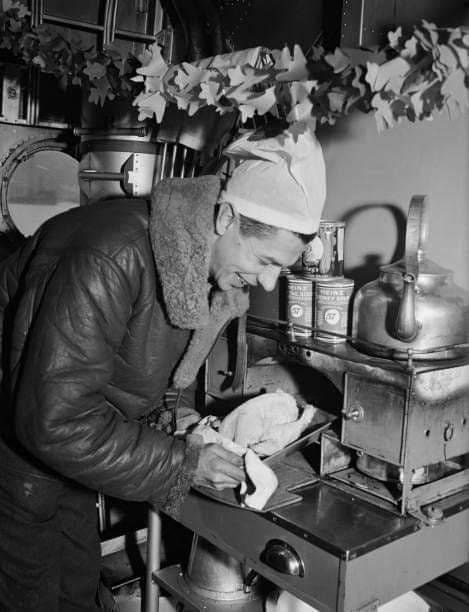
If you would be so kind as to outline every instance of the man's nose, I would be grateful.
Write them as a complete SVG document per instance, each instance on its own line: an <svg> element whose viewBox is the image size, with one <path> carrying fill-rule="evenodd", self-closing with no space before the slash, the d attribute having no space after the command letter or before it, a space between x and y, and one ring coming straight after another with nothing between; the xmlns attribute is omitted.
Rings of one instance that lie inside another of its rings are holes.
<svg viewBox="0 0 469 612"><path fill-rule="evenodd" d="M271 291L274 289L280 274L281 268L276 266L267 266L258 276L258 283L267 291Z"/></svg>

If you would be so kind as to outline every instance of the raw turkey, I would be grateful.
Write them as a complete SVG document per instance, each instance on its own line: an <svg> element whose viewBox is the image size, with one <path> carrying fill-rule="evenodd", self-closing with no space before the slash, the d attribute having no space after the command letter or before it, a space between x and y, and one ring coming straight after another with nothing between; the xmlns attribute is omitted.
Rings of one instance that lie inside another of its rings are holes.
<svg viewBox="0 0 469 612"><path fill-rule="evenodd" d="M291 394L279 390L275 392L262 394L245 402L225 417L219 428L220 433L241 446L253 449L256 453L265 456L273 453L300 437L302 433L310 424L316 411L315 407L307 405L300 416L296 400Z"/></svg>

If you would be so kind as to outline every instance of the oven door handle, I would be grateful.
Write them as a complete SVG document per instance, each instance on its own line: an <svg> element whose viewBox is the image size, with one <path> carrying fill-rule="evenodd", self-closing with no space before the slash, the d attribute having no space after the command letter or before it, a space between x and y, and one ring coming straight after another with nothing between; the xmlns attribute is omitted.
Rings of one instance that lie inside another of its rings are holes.
<svg viewBox="0 0 469 612"><path fill-rule="evenodd" d="M293 547L284 541L277 539L273 539L268 541L260 557L261 561L273 569L280 573L292 576L304 577L304 564L302 559Z"/></svg>

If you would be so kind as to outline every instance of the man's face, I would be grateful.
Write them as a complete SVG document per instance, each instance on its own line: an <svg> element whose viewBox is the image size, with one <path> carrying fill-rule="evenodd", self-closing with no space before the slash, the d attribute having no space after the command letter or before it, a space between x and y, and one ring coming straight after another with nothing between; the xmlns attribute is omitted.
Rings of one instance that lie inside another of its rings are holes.
<svg viewBox="0 0 469 612"><path fill-rule="evenodd" d="M272 235L265 237L244 236L240 231L239 224L239 217L233 216L230 222L224 223L221 218L222 225L218 227L218 236L214 244L212 251L210 271L210 280L222 290L227 290L241 287L247 284L253 286L260 285L267 291L273 290L277 282L282 267L289 267L295 263L304 249L304 244L300 238L290 231L278 228ZM221 223L219 218L216 223ZM223 216L223 210L219 216Z"/></svg>

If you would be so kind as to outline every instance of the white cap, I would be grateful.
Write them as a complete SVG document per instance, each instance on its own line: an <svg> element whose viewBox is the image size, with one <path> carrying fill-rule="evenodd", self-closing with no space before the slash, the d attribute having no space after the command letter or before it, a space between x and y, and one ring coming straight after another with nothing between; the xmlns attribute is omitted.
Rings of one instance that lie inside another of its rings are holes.
<svg viewBox="0 0 469 612"><path fill-rule="evenodd" d="M325 165L321 146L316 137L311 123L303 122L300 130L296 124L294 133L290 128L282 132L277 136L259 139L253 130L246 133L227 147L224 152L226 156L239 162L228 181L222 197L236 208L238 212L248 217L273 226L305 234L311 234L317 231L326 197L326 184Z"/></svg>

